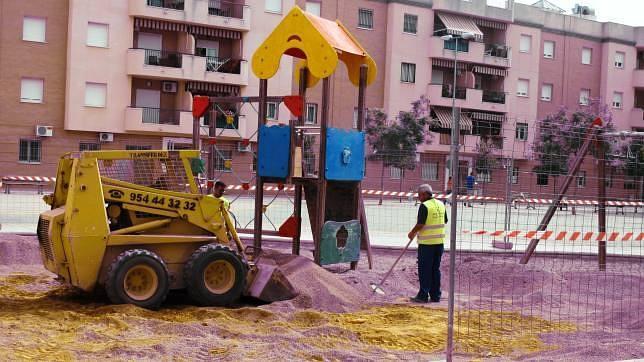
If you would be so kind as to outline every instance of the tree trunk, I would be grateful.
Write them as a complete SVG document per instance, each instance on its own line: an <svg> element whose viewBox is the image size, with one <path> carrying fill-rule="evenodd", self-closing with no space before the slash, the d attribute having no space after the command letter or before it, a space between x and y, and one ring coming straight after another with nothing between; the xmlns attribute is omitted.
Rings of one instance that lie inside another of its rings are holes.
<svg viewBox="0 0 644 362"><path fill-rule="evenodd" d="M384 191L384 177L385 163L383 159L382 164L381 170L380 189L381 191L379 201L379 205L382 205L383 201L383 194L382 194Z"/></svg>
<svg viewBox="0 0 644 362"><path fill-rule="evenodd" d="M399 193L402 192L402 185L405 172L404 168L401 168L401 176L399 180ZM403 196L399 196L399 203L402 203Z"/></svg>

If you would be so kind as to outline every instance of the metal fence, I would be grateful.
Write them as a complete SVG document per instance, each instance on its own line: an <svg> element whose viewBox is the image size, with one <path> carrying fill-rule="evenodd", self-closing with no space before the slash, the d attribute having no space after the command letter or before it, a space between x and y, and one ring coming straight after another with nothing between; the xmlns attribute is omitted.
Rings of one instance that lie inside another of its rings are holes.
<svg viewBox="0 0 644 362"><path fill-rule="evenodd" d="M449 145L440 145L440 136L432 137L436 152L414 155L412 164L397 163L395 153L383 163L383 155L369 155L363 192L372 245L401 247L406 244L406 235L415 222L418 206L414 189L423 182L432 185L436 197L447 202L448 209L458 202L456 262L450 267L446 253L443 258L443 293L453 293L455 304L454 341L456 353L472 353L485 356L498 356L505 350L491 339L488 351L474 350L464 342L471 336L488 336L490 330L522 336L541 334L543 342L528 340L514 349L526 352L545 350L545 343L558 344L562 349L579 347L583 343L608 343L641 332L644 320L639 314L644 308L644 205L642 201L644 158L644 143L642 137L604 132L602 145L592 140L587 154L575 174L569 177L587 134L587 128L562 127L546 131L557 124L524 127L520 120L511 120L503 127L474 128L478 134L461 137L458 182L448 180L452 163L447 155ZM255 148L242 142L219 142L205 147L205 158L212 154L215 179L222 179L229 185L227 196L232 202L231 210L240 229L252 229L254 213ZM3 232L35 232L38 214L46 207L35 192L0 193L0 222ZM269 184L263 202L264 229L274 231L293 213L292 185ZM303 239L313 238L305 206L302 214ZM453 291L446 290L449 267L455 271L456 285ZM304 151L303 169L308 170L307 163L316 163L315 154ZM536 253L524 264L526 251L536 240ZM552 207L554 213L546 228L543 219ZM604 249L607 255L604 265L599 262ZM562 195L562 186L567 183L569 189Z"/></svg>

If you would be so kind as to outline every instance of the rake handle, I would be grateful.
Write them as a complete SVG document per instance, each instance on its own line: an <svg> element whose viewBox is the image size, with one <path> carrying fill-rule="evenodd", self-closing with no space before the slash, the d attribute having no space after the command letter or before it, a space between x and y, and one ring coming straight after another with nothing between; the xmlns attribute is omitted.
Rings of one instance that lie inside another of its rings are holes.
<svg viewBox="0 0 644 362"><path fill-rule="evenodd" d="M383 286L382 285L390 275L399 261L408 249L413 240L413 238L411 238L396 260L391 267L387 273L383 278L379 284L379 286Z"/></svg>

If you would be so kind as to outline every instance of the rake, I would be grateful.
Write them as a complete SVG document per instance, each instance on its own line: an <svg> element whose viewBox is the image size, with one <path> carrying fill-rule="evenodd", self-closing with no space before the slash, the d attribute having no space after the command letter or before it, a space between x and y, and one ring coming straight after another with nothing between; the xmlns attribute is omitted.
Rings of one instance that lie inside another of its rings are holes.
<svg viewBox="0 0 644 362"><path fill-rule="evenodd" d="M402 257L408 249L413 240L413 238L411 238L396 260L391 267L387 273L380 282L381 283L370 283L370 285L373 291L373 293L377 293L381 295L384 295L385 293L382 287L383 284L390 275L397 264Z"/></svg>

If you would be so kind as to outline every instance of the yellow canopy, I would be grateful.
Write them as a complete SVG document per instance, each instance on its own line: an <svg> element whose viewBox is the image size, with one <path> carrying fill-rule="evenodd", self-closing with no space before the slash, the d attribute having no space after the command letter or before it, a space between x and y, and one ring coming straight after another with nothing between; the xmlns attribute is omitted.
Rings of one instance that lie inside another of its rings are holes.
<svg viewBox="0 0 644 362"><path fill-rule="evenodd" d="M298 58L306 60L306 65L312 78L325 78L333 74L339 59L346 64L350 80L354 85L359 86L360 65L364 64L368 65L367 84L371 84L375 80L377 71L375 62L353 36L338 20L334 21L327 20L301 10L297 5L293 8L254 53L252 59L252 71L260 79L269 79L277 72L282 54L286 54Z"/></svg>

